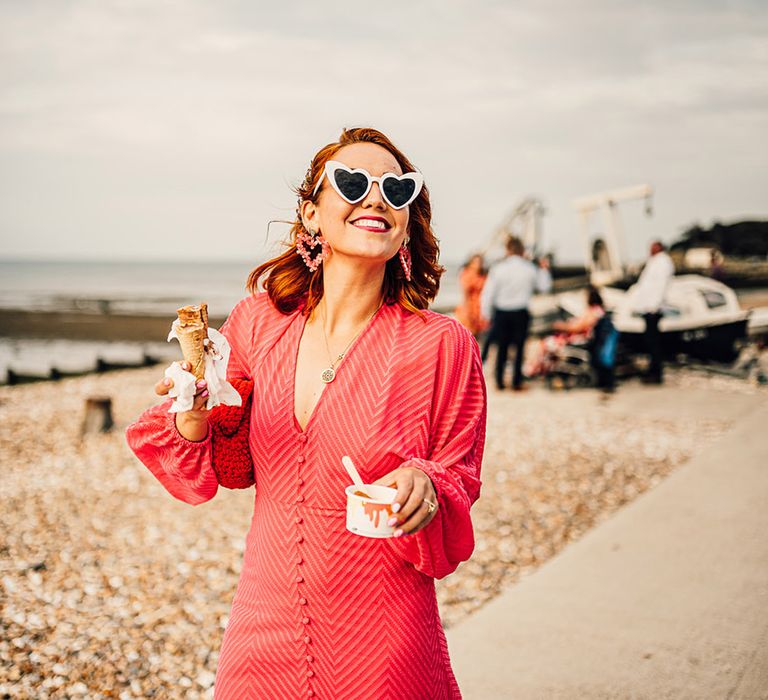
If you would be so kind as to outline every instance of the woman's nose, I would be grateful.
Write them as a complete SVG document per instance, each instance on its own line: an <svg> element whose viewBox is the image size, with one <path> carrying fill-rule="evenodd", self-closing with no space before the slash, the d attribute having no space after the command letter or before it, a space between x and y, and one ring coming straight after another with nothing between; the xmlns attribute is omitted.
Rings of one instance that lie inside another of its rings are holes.
<svg viewBox="0 0 768 700"><path fill-rule="evenodd" d="M381 210L385 209L387 205L382 196L379 183L373 182L371 187L362 204L366 207L376 208Z"/></svg>

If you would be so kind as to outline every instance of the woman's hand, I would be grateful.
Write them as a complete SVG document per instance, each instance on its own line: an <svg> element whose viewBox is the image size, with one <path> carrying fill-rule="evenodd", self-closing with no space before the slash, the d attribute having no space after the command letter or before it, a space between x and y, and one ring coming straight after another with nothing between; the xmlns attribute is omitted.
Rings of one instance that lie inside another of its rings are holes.
<svg viewBox="0 0 768 700"><path fill-rule="evenodd" d="M210 411L205 408L208 396L205 380L199 380L196 384L196 392L192 410L175 414L176 429L185 439L196 442L204 440L208 434L208 426L207 419ZM173 381L167 377L155 384L155 392L160 396L166 396L173 386ZM191 365L187 362L182 362L181 366L183 370L190 371Z"/></svg>
<svg viewBox="0 0 768 700"><path fill-rule="evenodd" d="M414 533L425 527L435 516L438 506L437 493L431 480L421 469L406 466L409 462L373 483L392 487L398 489L392 506L395 513L387 524L391 526L397 525L395 537ZM434 508L430 507L429 503L434 504Z"/></svg>

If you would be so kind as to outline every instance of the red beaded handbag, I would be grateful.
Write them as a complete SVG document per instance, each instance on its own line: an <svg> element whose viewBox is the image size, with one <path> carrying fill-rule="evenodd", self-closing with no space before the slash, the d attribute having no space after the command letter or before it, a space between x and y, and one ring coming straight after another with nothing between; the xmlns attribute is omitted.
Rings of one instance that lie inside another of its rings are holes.
<svg viewBox="0 0 768 700"><path fill-rule="evenodd" d="M229 406L221 405L212 409L208 417L212 442L212 465L220 485L232 489L248 488L255 483L254 469L249 446L249 425L252 401L253 381L242 379L230 379L228 380L241 396L242 406Z"/></svg>

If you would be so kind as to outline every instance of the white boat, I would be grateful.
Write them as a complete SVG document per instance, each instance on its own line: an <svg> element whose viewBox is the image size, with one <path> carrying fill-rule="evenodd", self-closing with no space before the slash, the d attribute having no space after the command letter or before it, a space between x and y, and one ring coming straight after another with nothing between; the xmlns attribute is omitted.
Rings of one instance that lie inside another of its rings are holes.
<svg viewBox="0 0 768 700"><path fill-rule="evenodd" d="M737 357L740 345L747 337L750 312L742 309L735 292L723 283L700 275L674 276L669 284L659 326L665 355L672 357L682 354L701 359L731 362ZM583 240L592 283L599 287L607 308L612 311L614 324L621 333L623 345L629 350L644 351L643 335L645 322L641 315L632 311L634 287L625 290L617 285L627 277L627 270L622 259L623 244L618 209L619 202L640 199L645 201L646 213L650 215L653 190L650 185L644 184L608 192L600 193L573 201L581 219ZM569 314L580 315L586 304L583 291L558 295L558 305ZM590 240L589 223L591 215L599 212L603 215L605 239Z"/></svg>
<svg viewBox="0 0 768 700"><path fill-rule="evenodd" d="M682 354L700 359L732 362L738 354L740 345L749 335L768 334L768 308L743 310L733 289L711 278L698 275L673 276L666 294L666 303L659 326L665 355L672 358ZM612 311L614 324L621 333L623 346L630 351L644 352L644 318L632 312L631 296L634 288L625 289L629 275L618 207L621 202L644 200L646 214L652 214L653 188L646 183L577 199L573 203L580 217L586 265L593 285L599 288L608 309ZM586 296L584 289L556 294L535 295L531 301L532 331L541 335L550 331L552 321L565 315L578 316L585 312ZM538 200L529 199L519 204L494 236L492 243L498 248L509 233L515 230L522 231L528 251L534 255L539 246L540 218L545 208ZM590 218L601 213L603 221L603 235L595 240L589 233Z"/></svg>
<svg viewBox="0 0 768 700"><path fill-rule="evenodd" d="M665 355L672 357L682 354L695 358L731 362L738 356L740 343L747 337L750 312L741 309L735 292L724 284L706 277L695 275L676 276L670 282L659 326ZM633 286L627 291L614 287L604 287L601 292L607 308L611 311L614 324L621 334L623 344L627 349L642 352L644 348L643 334L646 323L642 316L632 311ZM559 307L569 315L578 316L585 310L586 302L583 290L558 295Z"/></svg>

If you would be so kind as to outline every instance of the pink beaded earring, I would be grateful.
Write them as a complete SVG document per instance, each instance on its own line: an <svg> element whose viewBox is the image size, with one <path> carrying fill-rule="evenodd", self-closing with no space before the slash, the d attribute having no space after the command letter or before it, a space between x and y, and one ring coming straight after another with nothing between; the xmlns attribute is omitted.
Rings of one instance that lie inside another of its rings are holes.
<svg viewBox="0 0 768 700"><path fill-rule="evenodd" d="M303 226L297 235L296 247L296 251L302 258L305 264L311 272L315 272L326 257L329 251L329 246L327 242L321 235L317 234L310 229L304 229ZM312 257L311 253L319 243L321 249Z"/></svg>
<svg viewBox="0 0 768 700"><path fill-rule="evenodd" d="M410 240L407 236L399 250L399 258L407 281L410 282L412 279L412 267L411 254L408 245Z"/></svg>

